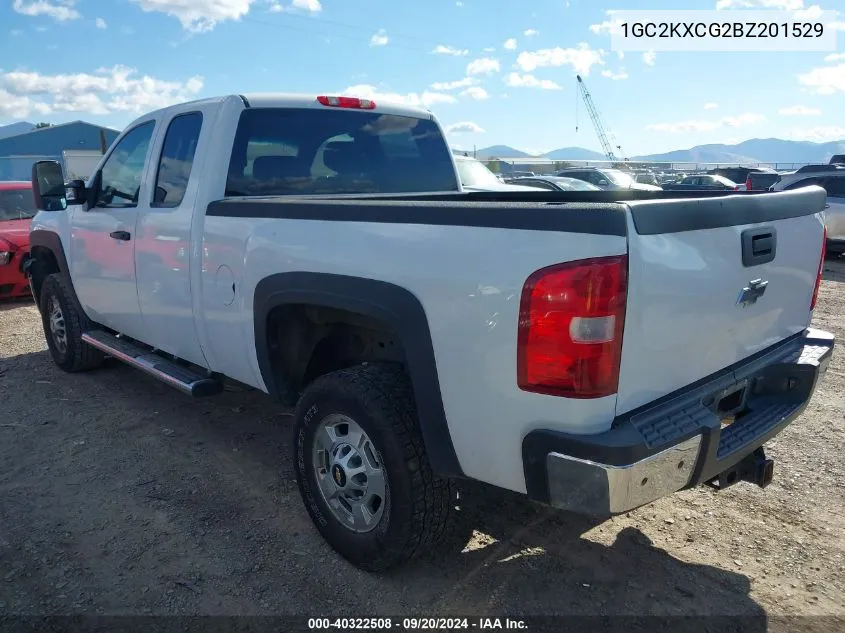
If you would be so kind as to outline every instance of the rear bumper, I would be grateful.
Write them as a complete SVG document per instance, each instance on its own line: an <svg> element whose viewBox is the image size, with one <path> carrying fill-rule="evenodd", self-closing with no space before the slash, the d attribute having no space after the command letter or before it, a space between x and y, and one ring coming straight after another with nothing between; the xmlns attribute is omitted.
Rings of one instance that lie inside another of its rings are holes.
<svg viewBox="0 0 845 633"><path fill-rule="evenodd" d="M782 430L802 413L829 363L834 345L834 335L817 329L807 330L717 374L616 419L608 432L585 436L542 430L533 431L524 438L522 448L527 491L531 498L563 509L595 516L607 516L627 511L683 489L707 482L734 467ZM722 418L734 414L736 421L723 426Z"/></svg>

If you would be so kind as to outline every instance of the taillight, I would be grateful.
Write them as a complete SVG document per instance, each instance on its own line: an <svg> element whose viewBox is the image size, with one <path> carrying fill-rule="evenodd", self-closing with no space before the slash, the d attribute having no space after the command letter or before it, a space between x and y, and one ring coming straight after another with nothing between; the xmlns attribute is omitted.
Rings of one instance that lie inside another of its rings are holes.
<svg viewBox="0 0 845 633"><path fill-rule="evenodd" d="M521 298L518 331L517 366L517 380L519 388L526 391L573 398L599 398L617 393L627 293L627 255L574 261L545 268L533 273L524 284Z"/></svg>
<svg viewBox="0 0 845 633"><path fill-rule="evenodd" d="M814 290L812 297L810 309L812 311L816 306L820 285L822 280L824 263L826 255L826 248L827 234L826 227L824 227L821 254Z"/></svg>
<svg viewBox="0 0 845 633"><path fill-rule="evenodd" d="M336 96L318 96L317 99L319 103L325 106L358 109L375 109L375 102L371 100L352 97Z"/></svg>
<svg viewBox="0 0 845 633"><path fill-rule="evenodd" d="M752 182L750 176L749 176L745 182L746 190L751 191L752 189Z"/></svg>

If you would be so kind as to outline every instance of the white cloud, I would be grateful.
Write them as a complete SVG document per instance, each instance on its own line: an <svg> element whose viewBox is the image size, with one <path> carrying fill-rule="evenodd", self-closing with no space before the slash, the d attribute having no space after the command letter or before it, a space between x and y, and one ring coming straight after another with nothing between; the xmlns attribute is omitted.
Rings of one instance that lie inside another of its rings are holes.
<svg viewBox="0 0 845 633"><path fill-rule="evenodd" d="M804 0L717 0L716 5L716 10L733 9L773 9L787 11L795 11L803 8L803 4Z"/></svg>
<svg viewBox="0 0 845 633"><path fill-rule="evenodd" d="M515 50L517 47L517 42L515 38L509 38L509 39L505 41L503 47L507 50Z"/></svg>
<svg viewBox="0 0 845 633"><path fill-rule="evenodd" d="M621 19L612 17L616 11L612 10L604 11L609 18L609 19L589 26L589 30L594 34L599 35L614 35L621 34Z"/></svg>
<svg viewBox="0 0 845 633"><path fill-rule="evenodd" d="M766 120L763 115L756 113L745 113L735 116L728 116L713 120L690 120L668 123L651 124L646 126L646 129L654 131L670 133L709 132L717 130L725 127L736 128L748 126Z"/></svg>
<svg viewBox="0 0 845 633"><path fill-rule="evenodd" d="M379 104L379 101L390 102L406 105L420 107L430 107L437 104L455 103L457 100L454 96L437 92L425 91L421 93L410 93L404 94L386 92L382 92L375 86L367 84L358 84L347 88L341 93L344 95L370 99Z"/></svg>
<svg viewBox="0 0 845 633"><path fill-rule="evenodd" d="M525 29L527 30L523 31L523 35L527 37L532 37L538 35L538 31L534 29Z"/></svg>
<svg viewBox="0 0 845 633"><path fill-rule="evenodd" d="M81 15L74 7L76 0L55 0L53 3L49 0L14 0L12 4L13 10L20 14L34 17L39 16L47 16L56 21L61 22L80 18Z"/></svg>
<svg viewBox="0 0 845 633"><path fill-rule="evenodd" d="M656 51L647 51L643 53L642 58L643 63L648 66L654 66L656 59Z"/></svg>
<svg viewBox="0 0 845 633"><path fill-rule="evenodd" d="M617 51L617 55L620 61L625 59L625 52L620 50L621 51Z"/></svg>
<svg viewBox="0 0 845 633"><path fill-rule="evenodd" d="M466 70L466 75L489 74L500 71L500 64L498 60L490 58L479 58L469 63Z"/></svg>
<svg viewBox="0 0 845 633"><path fill-rule="evenodd" d="M463 79L450 82L440 82L431 84L430 88L437 91L442 91L451 90L459 88L464 88L475 85L479 81L476 79L471 77L467 77Z"/></svg>
<svg viewBox="0 0 845 633"><path fill-rule="evenodd" d="M845 62L838 65L814 68L806 73L798 75L799 83L804 86L811 92L820 95L830 95L839 92L845 92Z"/></svg>
<svg viewBox="0 0 845 633"><path fill-rule="evenodd" d="M370 46L378 47L388 45L389 39L384 29L380 29L370 38Z"/></svg>
<svg viewBox="0 0 845 633"><path fill-rule="evenodd" d="M270 12L278 13L282 12L287 13L296 13L301 11L305 11L314 14L318 13L322 11L322 6L320 0L293 0L292 5L286 5L274 0L269 9Z"/></svg>
<svg viewBox="0 0 845 633"><path fill-rule="evenodd" d="M460 0L456 1L456 6L459 7L463 7L464 5L465 4L461 1Z"/></svg>
<svg viewBox="0 0 845 633"><path fill-rule="evenodd" d="M484 131L480 126L473 122L465 121L466 122L461 122L450 125L445 129L448 134L475 133L483 133Z"/></svg>
<svg viewBox="0 0 845 633"><path fill-rule="evenodd" d="M184 29L193 33L201 33L213 30L218 23L230 20L238 20L249 12L250 6L255 0L131 0L139 5L144 12L160 12L177 18Z"/></svg>
<svg viewBox="0 0 845 633"><path fill-rule="evenodd" d="M602 76L613 80L623 80L629 77L627 73L624 69L620 69L620 70L617 74L610 70L603 70L601 73Z"/></svg>
<svg viewBox="0 0 845 633"><path fill-rule="evenodd" d="M789 137L795 140L804 140L820 142L831 141L836 141L845 139L845 127L837 126L818 126L810 128L801 128L790 130Z"/></svg>
<svg viewBox="0 0 845 633"><path fill-rule="evenodd" d="M828 55L824 59L825 63L826 62L845 61L845 53L836 53Z"/></svg>
<svg viewBox="0 0 845 633"><path fill-rule="evenodd" d="M24 32L25 31L18 29L14 29L10 31L10 34L15 37L23 36Z"/></svg>
<svg viewBox="0 0 845 633"><path fill-rule="evenodd" d="M801 105L796 105L794 106L788 107L778 110L778 115L789 116L818 116L822 114L822 110Z"/></svg>
<svg viewBox="0 0 845 633"><path fill-rule="evenodd" d="M167 81L144 75L139 77L135 69L122 66L115 66L111 68L102 68L90 74L86 73L43 75L36 72L16 71L0 74L0 115L22 118L30 113L47 114L54 112L81 112L101 115L118 112L125 112L138 114L195 98L203 87L203 77L196 76L184 81Z"/></svg>
<svg viewBox="0 0 845 633"><path fill-rule="evenodd" d="M538 79L534 76L530 74L521 75L515 72L511 72L504 78L504 82L511 87L520 87L537 88L551 90L559 90L562 88L556 83L547 79Z"/></svg>
<svg viewBox="0 0 845 633"><path fill-rule="evenodd" d="M590 49L586 43L581 43L575 48L569 48L565 49L557 47L552 49L543 49L532 52L524 52L519 55L516 63L523 72L529 72L542 67L553 67L569 65L577 72L587 77L593 65L599 65L604 64L603 57L604 51Z"/></svg>
<svg viewBox="0 0 845 633"><path fill-rule="evenodd" d="M461 92L461 96L467 96L473 99L478 100L486 100L489 96L488 92L484 88L477 86L472 86Z"/></svg>
<svg viewBox="0 0 845 633"><path fill-rule="evenodd" d="M458 56L464 56L469 53L468 49L458 49L454 47L447 45L437 45L432 51L433 54L440 54Z"/></svg>
<svg viewBox="0 0 845 633"><path fill-rule="evenodd" d="M99 18L96 18L95 23L96 27L100 29L105 29L107 28L107 24L105 20L101 18L97 17Z"/></svg>
<svg viewBox="0 0 845 633"><path fill-rule="evenodd" d="M719 104L715 102L708 102L703 105L703 109L708 110L714 110L719 108Z"/></svg>

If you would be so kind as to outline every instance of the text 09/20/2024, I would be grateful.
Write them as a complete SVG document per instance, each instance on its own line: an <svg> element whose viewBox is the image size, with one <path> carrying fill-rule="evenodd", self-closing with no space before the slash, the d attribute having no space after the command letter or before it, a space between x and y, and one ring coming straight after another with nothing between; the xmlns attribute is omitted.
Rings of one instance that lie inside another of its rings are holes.
<svg viewBox="0 0 845 633"><path fill-rule="evenodd" d="M472 618L462 617L404 617L400 618L308 618L308 630L372 630L439 631L488 630L528 630L527 622L519 619L488 617L476 617Z"/></svg>

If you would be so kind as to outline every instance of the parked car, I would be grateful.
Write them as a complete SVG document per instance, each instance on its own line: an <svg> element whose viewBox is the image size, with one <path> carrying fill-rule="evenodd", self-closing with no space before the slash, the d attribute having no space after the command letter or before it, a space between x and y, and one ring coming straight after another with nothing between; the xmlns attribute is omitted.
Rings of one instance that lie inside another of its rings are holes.
<svg viewBox="0 0 845 633"><path fill-rule="evenodd" d="M466 156L455 155L454 158L462 188L469 191L519 191L531 188L506 183L479 160Z"/></svg>
<svg viewBox="0 0 845 633"><path fill-rule="evenodd" d="M442 544L463 502L457 493L461 480L478 480L565 510L600 516L619 514L700 483L723 488L745 480L765 487L774 473L762 445L801 415L830 361L834 336L810 327L821 277L824 192L817 188L752 198L707 191L680 198L658 191L577 192L463 191L441 125L428 110L346 97L264 94L203 99L147 113L125 127L88 182L65 182L58 162L36 162L33 175L38 212L30 227L31 257L26 266L51 359L69 373L94 369L109 355L193 397L213 396L224 390L224 378L255 388L294 408L290 449L302 501L317 530L336 551L364 570L383 571ZM146 266L143 259L159 236L186 246L187 267ZM88 266L91 250L68 248L79 229L87 231L91 249L114 243L109 267ZM119 385L108 398L121 399Z"/></svg>
<svg viewBox="0 0 845 633"><path fill-rule="evenodd" d="M690 189L699 190L738 191L744 189L736 183L726 178L717 175L703 174L698 174L685 177L676 182L664 184L663 190L686 190Z"/></svg>
<svg viewBox="0 0 845 633"><path fill-rule="evenodd" d="M829 162L829 164L845 164L845 154L837 154L832 156Z"/></svg>
<svg viewBox="0 0 845 633"><path fill-rule="evenodd" d="M749 174L756 173L761 173L778 174L775 170L764 167L721 167L706 171L707 174L720 176L729 180L735 183L746 184Z"/></svg>
<svg viewBox="0 0 845 633"><path fill-rule="evenodd" d="M532 177L524 177L506 180L507 182L526 186L555 191L601 191L601 189L590 183L578 179L554 176L534 176Z"/></svg>
<svg viewBox="0 0 845 633"><path fill-rule="evenodd" d="M745 190L768 190L781 179L782 175L777 172L750 172L745 182Z"/></svg>
<svg viewBox="0 0 845 633"><path fill-rule="evenodd" d="M584 168L566 168L559 171L554 175L562 177L574 178L588 182L604 190L631 190L658 191L662 188L658 186L639 183L634 179L630 173L618 169L588 167Z"/></svg>
<svg viewBox="0 0 845 633"><path fill-rule="evenodd" d="M788 191L813 185L817 185L825 189L827 196L825 210L826 246L827 253L832 257L838 257L845 253L845 164L806 165L790 175L783 176L781 180L772 187L772 191Z"/></svg>
<svg viewBox="0 0 845 633"><path fill-rule="evenodd" d="M0 299L21 298L30 296L30 289L22 268L29 255L29 233L31 219L37 211L30 182L0 181Z"/></svg>
<svg viewBox="0 0 845 633"><path fill-rule="evenodd" d="M652 172L638 172L634 175L637 182L642 184L646 184L658 186L659 182L656 175Z"/></svg>

